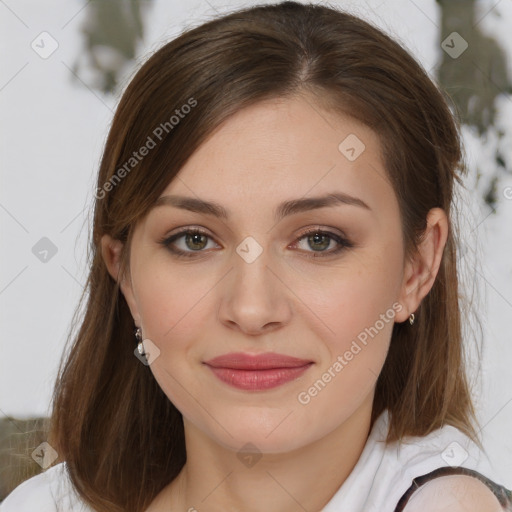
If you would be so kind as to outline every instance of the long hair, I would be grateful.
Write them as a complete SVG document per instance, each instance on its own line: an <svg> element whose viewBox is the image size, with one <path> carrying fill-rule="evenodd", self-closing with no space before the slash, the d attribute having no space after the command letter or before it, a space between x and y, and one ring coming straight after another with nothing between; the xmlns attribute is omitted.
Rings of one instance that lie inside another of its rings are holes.
<svg viewBox="0 0 512 512"><path fill-rule="evenodd" d="M360 120L379 134L386 170L399 202L405 255L412 256L425 230L428 210L440 206L448 215L450 230L436 281L416 312L415 327L395 323L388 356L377 382L371 424L386 408L391 412L388 442L409 435L423 436L448 423L475 438L474 413L464 362L453 215L454 185L464 173L458 127L446 99L421 66L398 43L359 17L325 6L287 2L279 4L253 7L224 15L186 31L159 49L141 66L121 97L105 145L98 175L90 251L90 269L76 333L70 335L71 346L63 356L54 391L50 441L66 462L71 481L84 501L100 512L136 512L144 510L162 489L177 476L187 460L182 417L157 384L149 368L135 358L134 322L118 284L109 274L101 253L100 239L105 233L124 243L122 269L129 268L128 254L133 230L195 150L233 113L269 98L289 98L305 93L322 107ZM138 152L144 145L147 149L143 158Z"/></svg>

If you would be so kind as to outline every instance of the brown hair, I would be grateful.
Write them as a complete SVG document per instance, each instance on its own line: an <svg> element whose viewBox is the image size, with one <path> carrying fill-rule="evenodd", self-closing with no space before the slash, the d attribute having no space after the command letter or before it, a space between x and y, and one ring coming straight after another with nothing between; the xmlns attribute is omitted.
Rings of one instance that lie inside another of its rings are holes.
<svg viewBox="0 0 512 512"><path fill-rule="evenodd" d="M399 201L405 254L412 255L425 229L428 210L436 206L444 209L451 224L442 262L434 285L417 310L415 326L395 323L389 353L376 387L371 424L385 408L392 412L388 441L411 435L423 436L447 423L475 438L474 413L464 366L452 202L454 180L462 185L461 149L457 125L443 96L418 63L396 42L360 18L325 6L287 2L274 5L252 7L223 16L187 31L161 48L144 63L127 87L116 111L105 146L98 177L91 248L91 265L87 285L86 305L73 344L63 358L54 393L51 438L68 469L71 480L83 499L98 511L142 511L180 471L186 460L182 417L157 384L149 368L134 357L134 322L118 284L110 276L102 257L100 240L104 233L124 242L123 265L127 269L130 242L134 227L197 148L234 112L264 99L289 97L306 93L324 108L352 116L372 128L380 137L386 169ZM164 128L165 136L141 161L132 162L133 154Z"/></svg>

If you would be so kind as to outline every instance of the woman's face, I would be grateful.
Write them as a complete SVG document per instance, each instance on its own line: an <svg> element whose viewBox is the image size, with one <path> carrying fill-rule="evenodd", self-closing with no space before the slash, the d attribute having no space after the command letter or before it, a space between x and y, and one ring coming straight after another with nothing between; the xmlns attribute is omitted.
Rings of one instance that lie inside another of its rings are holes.
<svg viewBox="0 0 512 512"><path fill-rule="evenodd" d="M195 153L161 195L161 200L135 228L130 255L130 279L122 287L136 324L141 326L148 352L159 353L149 366L163 391L182 413L185 420L220 444L236 450L250 442L263 452L286 452L307 445L331 433L364 406L370 411L376 380L385 361L394 321L404 322L412 311L406 303L402 233L397 200L385 172L376 133L350 118L327 113L307 99L266 101L241 111L229 119ZM262 359L257 370L250 366L251 356L269 353L299 358L303 362ZM215 215L212 209L191 207L200 201L214 202L225 211L226 217ZM236 357L220 363L217 369L205 362L230 353L244 353L248 359ZM332 195L346 198L320 207L312 200ZM189 199L188 208L171 204L170 195ZM205 234L182 234L195 228Z"/></svg>

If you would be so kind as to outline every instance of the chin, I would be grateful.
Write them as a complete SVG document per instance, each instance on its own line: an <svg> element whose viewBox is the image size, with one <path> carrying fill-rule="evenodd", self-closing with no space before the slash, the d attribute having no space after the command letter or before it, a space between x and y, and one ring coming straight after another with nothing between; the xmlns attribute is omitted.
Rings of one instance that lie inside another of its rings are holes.
<svg viewBox="0 0 512 512"><path fill-rule="evenodd" d="M252 450L257 453L273 454L286 453L300 448L309 443L308 440L303 438L293 432L283 432L280 434L272 434L267 437L260 432L256 432L252 429L244 430L240 429L233 433L233 438L226 434L219 438L215 437L214 439L217 443L225 448L233 451L239 453ZM256 447L254 450L252 446Z"/></svg>
<svg viewBox="0 0 512 512"><path fill-rule="evenodd" d="M280 409L269 409L255 408L251 410L237 408L235 416L211 414L217 419L219 423L208 420L208 424L203 431L220 445L238 453L244 445L251 444L256 446L258 451L265 453L286 453L300 448L314 442L330 432L327 422L316 425L312 424L310 417L299 417L300 410L284 407ZM219 425L226 425L226 431Z"/></svg>

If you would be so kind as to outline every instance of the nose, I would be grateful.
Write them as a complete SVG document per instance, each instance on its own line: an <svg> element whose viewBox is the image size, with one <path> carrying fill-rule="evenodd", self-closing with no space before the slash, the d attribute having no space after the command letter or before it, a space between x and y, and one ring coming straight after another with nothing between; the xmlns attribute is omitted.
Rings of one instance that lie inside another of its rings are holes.
<svg viewBox="0 0 512 512"><path fill-rule="evenodd" d="M269 257L269 251L265 249L254 261L248 262L235 251L233 255L233 268L222 282L222 286L219 290L219 300L218 317L221 322L228 327L250 335L266 334L280 328L289 323L292 312L291 302L293 294L286 284L286 280L279 269L279 265Z"/></svg>

